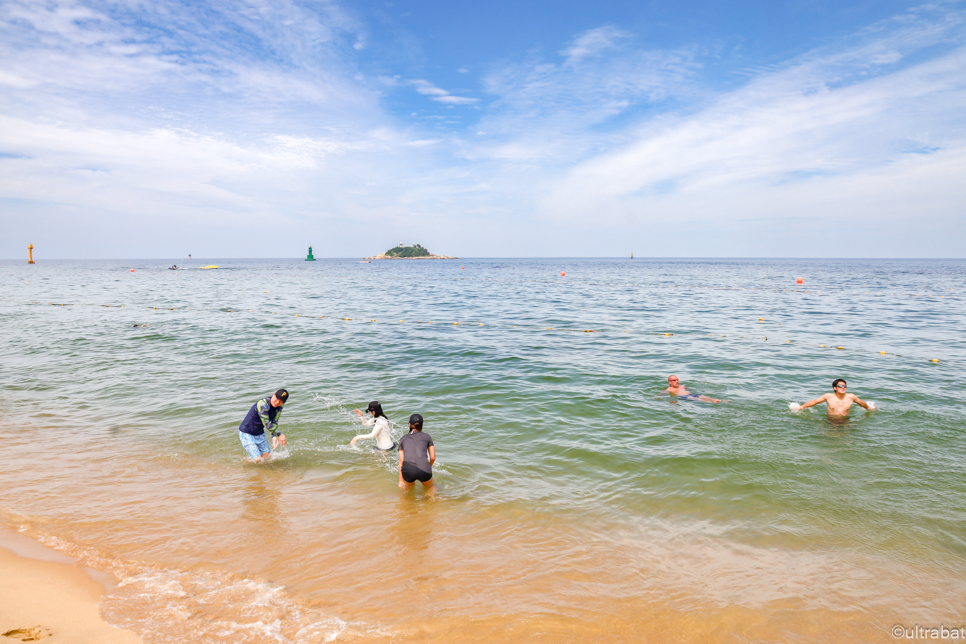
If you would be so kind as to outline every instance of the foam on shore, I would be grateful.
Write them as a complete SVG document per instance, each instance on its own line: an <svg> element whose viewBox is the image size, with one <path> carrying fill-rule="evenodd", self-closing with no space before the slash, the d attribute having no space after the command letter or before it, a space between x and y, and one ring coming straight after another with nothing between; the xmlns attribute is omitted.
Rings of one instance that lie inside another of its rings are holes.
<svg viewBox="0 0 966 644"><path fill-rule="evenodd" d="M105 589L71 559L37 544L21 543L5 529L0 528L0 578L4 579L0 587L0 636L6 641L38 641L69 644L138 644L143 641L132 632L114 627L101 619L99 607Z"/></svg>
<svg viewBox="0 0 966 644"><path fill-rule="evenodd" d="M100 609L110 622L132 630L125 632L102 621L103 626L124 635L130 635L131 639L110 639L103 635L88 640L77 637L52 641L75 642L79 644L133 644L141 641L132 631L142 635L146 644L180 644L188 633L194 641L221 642L234 644L271 642L298 644L333 641L348 636L368 639L392 636L387 629L357 622L351 623L305 603L278 584L250 579L215 569L182 570L115 558L92 548L78 545L51 534L28 529L21 529L44 545L54 557L65 555L96 571L107 573L118 582L103 598ZM101 589L74 563L74 572L94 587L93 606L95 616ZM64 562L50 565L67 566ZM0 616L7 614L0 608Z"/></svg>

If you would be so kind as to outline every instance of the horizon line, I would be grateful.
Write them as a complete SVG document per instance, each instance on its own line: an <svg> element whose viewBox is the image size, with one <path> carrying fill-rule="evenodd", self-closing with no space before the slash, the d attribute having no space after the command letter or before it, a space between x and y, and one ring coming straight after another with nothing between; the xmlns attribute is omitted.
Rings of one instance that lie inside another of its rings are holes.
<svg viewBox="0 0 966 644"><path fill-rule="evenodd" d="M500 260L552 259L557 260L621 259L630 260L735 260L739 259L746 260L906 260L947 261L966 260L966 257L825 257L812 256L804 257L788 256L784 257L778 256L643 256L631 257L623 255L620 256L498 256L488 257L484 256L462 257L446 260L430 260L435 261ZM113 258L46 258L42 260L35 260L34 265L45 261L175 261L184 261L185 258L163 257L137 258L125 257ZM308 261L303 257L210 257L189 258L187 261L216 260L269 261ZM361 260L365 258L356 256L342 257L318 257L314 260ZM0 258L0 262L15 262L30 265L26 258ZM387 263L397 261L392 259L369 260Z"/></svg>

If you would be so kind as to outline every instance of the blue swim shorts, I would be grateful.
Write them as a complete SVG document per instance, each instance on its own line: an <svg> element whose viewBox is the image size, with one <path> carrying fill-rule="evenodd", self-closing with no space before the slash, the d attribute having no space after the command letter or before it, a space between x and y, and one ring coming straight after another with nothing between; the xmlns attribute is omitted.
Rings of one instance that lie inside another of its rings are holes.
<svg viewBox="0 0 966 644"><path fill-rule="evenodd" d="M267 454L271 451L268 439L266 434L255 436L239 431L239 439L250 459L259 459L263 454Z"/></svg>

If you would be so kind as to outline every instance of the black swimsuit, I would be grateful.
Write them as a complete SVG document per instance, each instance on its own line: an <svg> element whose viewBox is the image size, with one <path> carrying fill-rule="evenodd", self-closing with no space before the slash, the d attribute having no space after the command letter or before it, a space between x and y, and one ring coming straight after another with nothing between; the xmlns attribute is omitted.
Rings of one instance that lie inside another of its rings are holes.
<svg viewBox="0 0 966 644"><path fill-rule="evenodd" d="M430 435L423 432L413 432L404 436L400 439L398 448L404 453L404 461L400 469L403 480L411 484L417 480L425 483L431 479L433 475L428 455L428 447L435 445Z"/></svg>
<svg viewBox="0 0 966 644"><path fill-rule="evenodd" d="M401 471L403 479L408 483L412 483L416 481L425 482L429 481L433 476L432 472L423 470L411 462L405 461L402 466Z"/></svg>

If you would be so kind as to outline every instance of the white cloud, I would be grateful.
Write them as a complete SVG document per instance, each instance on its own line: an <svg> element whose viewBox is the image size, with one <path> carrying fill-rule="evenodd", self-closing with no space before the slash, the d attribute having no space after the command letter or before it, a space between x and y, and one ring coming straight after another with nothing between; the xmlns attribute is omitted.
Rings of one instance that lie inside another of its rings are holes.
<svg viewBox="0 0 966 644"><path fill-rule="evenodd" d="M961 107L966 101L966 49L958 49L940 58L838 88L840 55L822 60L809 60L780 71L764 74L693 115L660 118L639 129L631 143L579 163L559 178L550 180L541 206L549 218L575 219L592 210L613 221L660 222L671 214L691 220L724 221L755 215L778 220L786 216L838 217L864 201L867 207L849 211L851 217L866 217L874 211L896 214L897 193L926 197L910 177L922 178L921 168L934 168L938 179L966 171L962 164L966 147L966 129ZM958 183L937 187L943 180L927 182L951 205L964 194ZM934 155L909 155L908 150L940 150ZM837 203L828 203L822 192L840 195ZM874 53L865 61L869 66L882 64Z"/></svg>
<svg viewBox="0 0 966 644"><path fill-rule="evenodd" d="M459 96L445 95L447 96L435 96L432 100L445 104L454 105L467 105L475 103L480 100L476 98L461 97Z"/></svg>
<svg viewBox="0 0 966 644"><path fill-rule="evenodd" d="M601 253L613 239L656 234L668 222L683 234L679 253L690 254L695 233L707 232L709 249L725 240L735 249L755 238L779 245L795 227L861 222L880 238L911 238L935 222L945 222L951 239L961 228L966 153L966 53L961 16L936 7L913 10L853 36L848 47L827 47L781 65L745 69L748 80L735 90L713 91L703 77L701 46L643 50L628 34L610 25L578 34L556 54L490 67L482 88L492 99L485 102L438 86L404 66L365 67L357 45L379 49L364 25L333 4L227 0L202 7L178 0L159 0L134 10L122 0L98 2L9 0L0 6L0 191L7 230L42 214L47 229L63 231L68 243L87 230L92 240L107 239L126 222L171 228L169 238L179 240L183 224L233 248L262 226L266 214L339 243L338 230L352 240L360 226L386 231L453 230L474 243L490 239L489 253L515 252L499 244L551 228L560 253ZM422 113L421 96L447 107L474 105L459 118Z"/></svg>
<svg viewBox="0 0 966 644"><path fill-rule="evenodd" d="M479 99L451 95L448 91L438 87L423 79L417 79L410 82L419 94L430 96L432 100L445 104L456 105L466 105L476 103Z"/></svg>
<svg viewBox="0 0 966 644"><path fill-rule="evenodd" d="M617 47L619 42L630 38L631 34L610 25L589 30L577 36L572 42L561 54L566 58L568 63L576 63L584 58L599 55L608 50Z"/></svg>
<svg viewBox="0 0 966 644"><path fill-rule="evenodd" d="M419 79L411 81L411 83L415 88L418 93L431 96L445 96L450 93L440 88L425 80Z"/></svg>

